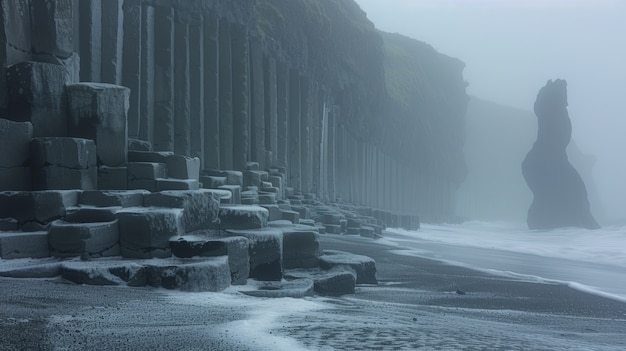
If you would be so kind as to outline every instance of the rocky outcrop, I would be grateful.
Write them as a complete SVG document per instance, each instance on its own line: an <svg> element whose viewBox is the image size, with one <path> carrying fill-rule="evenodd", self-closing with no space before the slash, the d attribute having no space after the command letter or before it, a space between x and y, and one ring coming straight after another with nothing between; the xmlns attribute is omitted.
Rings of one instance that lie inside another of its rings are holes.
<svg viewBox="0 0 626 351"><path fill-rule="evenodd" d="M537 140L522 163L522 171L525 179L534 196L533 201L528 212L527 223L530 229L547 229L563 227L579 227L591 229L598 229L599 225L592 216L585 186L579 174L569 161L566 150L571 138L572 127L567 108L567 85L566 81L558 79L554 81L549 81L540 91L535 102L534 109L538 119L538 127Z"/></svg>

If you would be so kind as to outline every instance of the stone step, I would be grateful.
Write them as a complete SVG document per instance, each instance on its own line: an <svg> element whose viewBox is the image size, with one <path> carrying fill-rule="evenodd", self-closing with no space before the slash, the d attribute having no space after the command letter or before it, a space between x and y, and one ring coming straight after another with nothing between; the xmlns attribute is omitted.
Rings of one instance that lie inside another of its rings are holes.
<svg viewBox="0 0 626 351"><path fill-rule="evenodd" d="M230 286L231 278L231 274L227 256L220 256L218 257L213 257L194 259L176 259L156 260L144 261L148 271L147 284L153 287L162 287L168 289L175 289L183 291L201 292L202 291L215 292L224 290Z"/></svg>
<svg viewBox="0 0 626 351"><path fill-rule="evenodd" d="M282 279L283 267L283 236L281 231L274 229L264 228L262 229L236 230L227 230L224 235L244 237L249 240L250 274L250 278L265 281L279 281Z"/></svg>
<svg viewBox="0 0 626 351"><path fill-rule="evenodd" d="M179 208L183 210L182 219L183 228L184 232L190 232L207 229L217 229L219 221L219 215L220 201L215 192L204 189L194 191L187 191L171 190L145 195L144 200L144 206L148 207L169 208Z"/></svg>
<svg viewBox="0 0 626 351"><path fill-rule="evenodd" d="M267 224L269 216L269 211L263 207L252 205L249 206L245 205L227 205L225 206L220 206L219 210L220 228L225 230L228 229L254 229L267 227Z"/></svg>
<svg viewBox="0 0 626 351"><path fill-rule="evenodd" d="M167 167L165 163L151 162L127 162L128 181L140 179L148 179L167 178Z"/></svg>
<svg viewBox="0 0 626 351"><path fill-rule="evenodd" d="M134 207L143 206L144 196L151 193L149 191L143 190L98 190L94 191L84 191L79 194L78 202L82 205L88 205L102 207L110 207L114 206L129 207Z"/></svg>
<svg viewBox="0 0 626 351"><path fill-rule="evenodd" d="M32 258L38 258L49 257L48 234L45 230L38 232L0 232L0 258L5 259Z"/></svg>
<svg viewBox="0 0 626 351"><path fill-rule="evenodd" d="M222 237L218 234L214 232L198 232L178 237L172 237L169 244L173 255L179 258L204 257L214 257L227 255L230 268L231 280L231 285L245 285L250 272L249 243L248 239L244 237Z"/></svg>
<svg viewBox="0 0 626 351"><path fill-rule="evenodd" d="M206 176L211 176L226 177L226 185L236 185L243 186L243 174L241 171L227 170L202 170L202 174Z"/></svg>
<svg viewBox="0 0 626 351"><path fill-rule="evenodd" d="M115 256L120 256L118 219L111 220L113 221L86 223L75 223L62 220L57 220L52 222L49 229L48 240L50 255L57 257L78 257L85 258Z"/></svg>
<svg viewBox="0 0 626 351"><path fill-rule="evenodd" d="M60 269L60 274L62 278L77 284L105 286L110 285L125 285L133 287L141 287L146 286L147 282L148 272L146 266L141 264L137 261L123 260L91 260L89 261L71 261L62 263Z"/></svg>
<svg viewBox="0 0 626 351"><path fill-rule="evenodd" d="M350 266L356 273L357 277L356 284L377 284L376 273L376 266L375 261L371 258L366 256L353 254L346 252L335 250L324 250L322 256L320 256L320 268L327 270L339 266Z"/></svg>
<svg viewBox="0 0 626 351"><path fill-rule="evenodd" d="M173 236L180 236L184 234L183 213L184 210L180 208L160 208L130 207L118 211L115 215L119 222L120 248L122 257L133 258L161 258L170 257L171 253L169 245L169 239Z"/></svg>
<svg viewBox="0 0 626 351"><path fill-rule="evenodd" d="M313 228L309 228L310 230L303 229L299 228L281 228L283 236L283 264L285 269L304 268L311 268L319 266L319 258L320 254L319 245L319 233Z"/></svg>
<svg viewBox="0 0 626 351"><path fill-rule="evenodd" d="M320 295L327 296L339 296L355 293L356 280L357 274L352 268L345 266L338 266L327 270L323 270L319 268L311 269L301 269L289 270L285 272L285 279L311 279L314 283L314 292Z"/></svg>
<svg viewBox="0 0 626 351"><path fill-rule="evenodd" d="M299 224L299 213L295 211L287 210L280 210L282 215L282 219L285 220L287 220L294 224Z"/></svg>
<svg viewBox="0 0 626 351"><path fill-rule="evenodd" d="M255 282L255 290L242 290L241 293L251 296L266 298L303 298L307 296L313 296L314 290L314 282L310 279L297 279L289 281L279 282L271 281L259 282Z"/></svg>

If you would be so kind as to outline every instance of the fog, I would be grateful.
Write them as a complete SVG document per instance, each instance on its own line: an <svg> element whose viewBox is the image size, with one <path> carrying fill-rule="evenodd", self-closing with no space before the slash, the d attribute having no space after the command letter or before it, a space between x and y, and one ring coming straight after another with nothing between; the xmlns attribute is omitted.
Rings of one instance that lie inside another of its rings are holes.
<svg viewBox="0 0 626 351"><path fill-rule="evenodd" d="M593 175L601 204L591 204L601 224L626 223L626 121L625 102L626 98L626 1L615 0L356 0L379 30L400 33L431 44L438 51L466 62L464 75L469 84L467 92L472 96L517 108L531 111L538 91L550 79L566 79L568 83L569 112L573 127L573 139L584 154L594 155L597 161ZM489 134L498 131L484 130Z"/></svg>

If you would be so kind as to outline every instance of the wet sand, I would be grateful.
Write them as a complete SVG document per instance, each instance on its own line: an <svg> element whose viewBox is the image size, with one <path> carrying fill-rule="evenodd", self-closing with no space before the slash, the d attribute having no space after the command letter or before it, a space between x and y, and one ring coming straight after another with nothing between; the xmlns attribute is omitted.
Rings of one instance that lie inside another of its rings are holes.
<svg viewBox="0 0 626 351"><path fill-rule="evenodd" d="M282 350L410 350L414 349L465 350L626 350L626 304L575 290L563 285L526 282L444 264L438 261L394 254L386 247L367 239L349 236L321 235L322 248L331 248L370 256L377 261L379 286L358 286L357 294L338 298L313 297L304 300L282 299L271 300L251 298L230 290L224 293L184 293L147 288L77 286L59 279L0 279L0 350Z"/></svg>

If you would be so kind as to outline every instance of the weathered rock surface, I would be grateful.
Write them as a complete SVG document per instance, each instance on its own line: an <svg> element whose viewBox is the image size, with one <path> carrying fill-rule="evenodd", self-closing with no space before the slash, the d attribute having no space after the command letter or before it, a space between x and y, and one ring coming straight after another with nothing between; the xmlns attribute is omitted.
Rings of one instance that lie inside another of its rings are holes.
<svg viewBox="0 0 626 351"><path fill-rule="evenodd" d="M584 182L577 171L569 162L566 149L571 139L572 128L567 108L567 83L563 80L550 81L539 91L534 107L535 113L538 119L538 130L537 139L532 148L522 163L522 172L527 184L533 193L534 199L528 211L527 224L530 229L549 229L563 227L579 227L591 229L598 229L599 225L592 216Z"/></svg>
<svg viewBox="0 0 626 351"><path fill-rule="evenodd" d="M283 276L283 239L281 231L264 228L265 229L235 230L228 230L226 236L238 236L247 238L249 242L250 272L249 277L263 281L280 281Z"/></svg>
<svg viewBox="0 0 626 351"><path fill-rule="evenodd" d="M33 172L33 188L37 190L60 189L72 189L93 190L97 189L96 146L92 140L79 138L57 137L34 138L31 144L31 165Z"/></svg>
<svg viewBox="0 0 626 351"><path fill-rule="evenodd" d="M312 228L309 230L297 229L286 229L282 230L283 234L283 262L285 269L302 268L311 268L319 266L319 240L317 231Z"/></svg>
<svg viewBox="0 0 626 351"><path fill-rule="evenodd" d="M197 292L202 291L209 291L214 292L223 290L230 286L231 278L227 255L200 259L172 259L144 261L147 267L148 273L147 284L154 287L162 287L168 289L174 289Z"/></svg>
<svg viewBox="0 0 626 351"><path fill-rule="evenodd" d="M63 220L57 220L51 223L48 235L50 254L57 257L80 257L84 258L95 257L120 256L118 220L114 220L105 222L94 222L90 223L80 222L70 222Z"/></svg>
<svg viewBox="0 0 626 351"><path fill-rule="evenodd" d="M294 298L302 298L306 296L313 296L314 284L311 279L304 278L300 279L296 279L291 281L279 282L256 282L256 290L242 290L241 293L251 296L269 298L283 298L287 297Z"/></svg>
<svg viewBox="0 0 626 351"><path fill-rule="evenodd" d="M130 89L124 87L110 84L98 83L76 83L67 86L69 106L68 127L68 134L72 136L94 140L97 147L98 164L112 167L124 165L127 161L128 143L127 118L127 113L129 106Z"/></svg>
<svg viewBox="0 0 626 351"><path fill-rule="evenodd" d="M14 218L23 226L30 222L45 225L50 222L66 215L68 208L77 205L80 191L76 190L50 190L46 191L24 192L14 193L7 197L8 211L8 216Z"/></svg>
<svg viewBox="0 0 626 351"><path fill-rule="evenodd" d="M314 292L320 295L329 296L339 296L347 294L354 294L357 276L356 272L351 268L347 266L340 266L325 270L317 268L315 269L294 269L285 272L285 279L311 279L314 283Z"/></svg>
<svg viewBox="0 0 626 351"><path fill-rule="evenodd" d="M44 231L40 232L31 232L27 233L23 232L0 232L0 258L5 259L30 258L40 258L49 256L48 239L48 233Z"/></svg>
<svg viewBox="0 0 626 351"><path fill-rule="evenodd" d="M102 207L120 206L121 207L138 207L143 206L144 200L144 196L151 194L147 191L143 190L124 190L120 191L110 190L106 190L102 191L84 191L79 194L79 203L83 205L88 205Z"/></svg>
<svg viewBox="0 0 626 351"><path fill-rule="evenodd" d="M169 239L173 236L179 236L184 234L183 215L183 209L177 208L155 208L132 207L125 208L116 213L116 217L119 221L120 245L122 256L130 258L159 258L170 257L171 253L169 245Z"/></svg>
<svg viewBox="0 0 626 351"><path fill-rule="evenodd" d="M206 229L216 229L219 222L219 218L220 202L215 193L208 190L201 189L196 191L178 191L172 190L144 195L144 206L151 207L178 208L183 209L183 223L185 232L191 232Z"/></svg>
<svg viewBox="0 0 626 351"><path fill-rule="evenodd" d="M219 208L220 229L252 229L263 228L267 226L269 214L268 210L260 206L232 205L226 205Z"/></svg>
<svg viewBox="0 0 626 351"><path fill-rule="evenodd" d="M231 285L245 285L250 271L249 240L244 237L224 237L218 234L210 232L199 232L170 239L170 247L173 255L180 258L228 256L231 275Z"/></svg>
<svg viewBox="0 0 626 351"><path fill-rule="evenodd" d="M120 260L95 260L91 261L74 261L64 262L61 264L60 273L61 277L77 284L96 285L127 285L133 287L139 287L147 285L148 270L146 266L134 261Z"/></svg>
<svg viewBox="0 0 626 351"><path fill-rule="evenodd" d="M323 254L320 258L320 268L328 270L329 269L340 266L347 266L354 270L357 276L356 281L357 284L377 284L376 273L376 266L375 261L371 258L366 256L358 255L336 250L324 250Z"/></svg>

